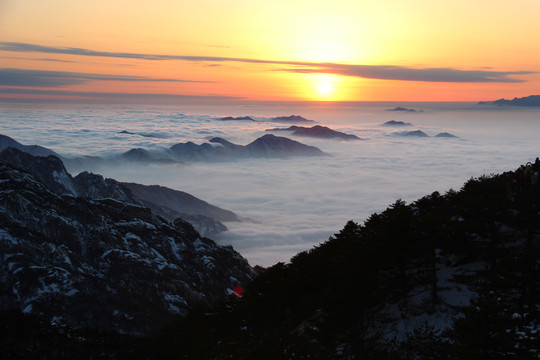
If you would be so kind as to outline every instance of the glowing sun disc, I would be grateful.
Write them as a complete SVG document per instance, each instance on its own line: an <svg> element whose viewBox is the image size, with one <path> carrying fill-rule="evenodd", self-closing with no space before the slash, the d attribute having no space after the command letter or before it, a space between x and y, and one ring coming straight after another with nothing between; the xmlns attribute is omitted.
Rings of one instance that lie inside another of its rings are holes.
<svg viewBox="0 0 540 360"><path fill-rule="evenodd" d="M333 92L334 88L332 83L330 82L322 82L318 84L318 92L323 95L328 95Z"/></svg>

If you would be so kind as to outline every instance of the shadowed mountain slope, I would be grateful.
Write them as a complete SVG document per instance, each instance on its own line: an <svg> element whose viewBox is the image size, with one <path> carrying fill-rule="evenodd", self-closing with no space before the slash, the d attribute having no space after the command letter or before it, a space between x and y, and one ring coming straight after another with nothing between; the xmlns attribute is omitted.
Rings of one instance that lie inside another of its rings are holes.
<svg viewBox="0 0 540 360"><path fill-rule="evenodd" d="M399 200L380 213L373 214L362 224L350 221L326 242L293 257L289 264L279 263L265 270L249 285L241 298L234 299L212 312L196 312L164 331L157 343L149 342L139 350L143 358L153 358L318 359L503 359L536 359L539 349L537 338L540 327L540 270L540 187L538 180L540 161L533 165L524 166L515 171L468 180L459 191L450 190L445 195L435 192L409 204Z"/></svg>
<svg viewBox="0 0 540 360"><path fill-rule="evenodd" d="M163 216L167 220L172 221L179 217L189 222L204 236L211 236L228 229L220 221L240 221L233 212L219 208L184 192L174 190L159 186L147 186L131 183L121 183L113 179L105 178L99 174L95 174L84 171L74 177L69 174L60 159L55 156L39 157L14 148L8 148L0 152L0 162L4 162L30 173L56 194L78 196L93 199L111 198L117 200L140 206L147 206L157 215Z"/></svg>

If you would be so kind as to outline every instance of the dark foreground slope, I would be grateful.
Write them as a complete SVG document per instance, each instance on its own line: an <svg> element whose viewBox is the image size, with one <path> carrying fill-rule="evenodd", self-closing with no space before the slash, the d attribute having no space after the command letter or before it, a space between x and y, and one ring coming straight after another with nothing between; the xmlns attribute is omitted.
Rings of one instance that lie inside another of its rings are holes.
<svg viewBox="0 0 540 360"><path fill-rule="evenodd" d="M261 272L245 289L242 296L233 295L220 305L193 310L184 318L167 327L157 337L136 339L119 335L54 326L39 318L11 312L1 314L0 352L14 358L106 358L110 357L139 359L538 359L540 324L540 188L532 170L523 169L499 175L485 176L467 181L459 191L435 192L409 204L398 200L381 213L373 214L361 225L350 220L341 231L319 246L295 256L289 264L279 263ZM131 284L132 296L125 299L127 305L147 295Z"/></svg>
<svg viewBox="0 0 540 360"><path fill-rule="evenodd" d="M531 172L522 170L468 180L460 191L450 191L445 194L434 193L409 204L398 200L381 213L373 214L361 225L351 221L325 243L295 256L289 264L279 263L267 269L247 287L243 297L234 299L212 312L194 312L139 349L140 358L236 359L537 359L539 351L540 319L540 188Z"/></svg>

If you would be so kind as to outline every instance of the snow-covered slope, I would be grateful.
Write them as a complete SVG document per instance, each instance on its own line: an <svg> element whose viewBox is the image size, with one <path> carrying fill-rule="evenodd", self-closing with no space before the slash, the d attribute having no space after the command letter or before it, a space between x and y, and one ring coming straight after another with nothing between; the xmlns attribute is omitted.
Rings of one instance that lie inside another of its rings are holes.
<svg viewBox="0 0 540 360"><path fill-rule="evenodd" d="M224 298L232 288L250 280L253 272L246 260L230 247L221 247L211 240L200 236L191 225L181 220L171 223L153 215L149 209L139 205L110 198L92 199L55 193L35 177L3 162L0 166L0 303L1 310L19 309L25 312L45 315L60 323L78 327L88 327L134 334L148 334L158 329L177 315L184 315L188 309L197 304L209 304Z"/></svg>

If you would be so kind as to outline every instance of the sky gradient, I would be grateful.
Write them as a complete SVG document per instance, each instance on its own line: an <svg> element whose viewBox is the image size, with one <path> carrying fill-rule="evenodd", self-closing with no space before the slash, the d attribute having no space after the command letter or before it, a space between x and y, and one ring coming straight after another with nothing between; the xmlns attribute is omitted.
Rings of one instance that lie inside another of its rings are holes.
<svg viewBox="0 0 540 360"><path fill-rule="evenodd" d="M190 1L165 0L145 1L1 0L0 5L0 101L147 103L265 101L475 101L526 96L540 93L540 20L540 0L518 0L512 3L500 1L427 1L423 0L366 2L362 1L282 1L212 0Z"/></svg>

